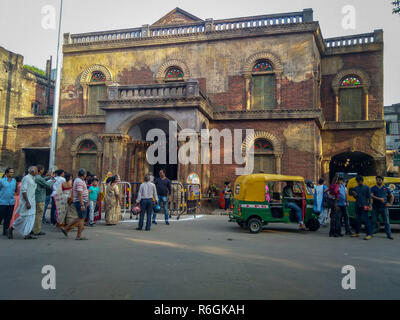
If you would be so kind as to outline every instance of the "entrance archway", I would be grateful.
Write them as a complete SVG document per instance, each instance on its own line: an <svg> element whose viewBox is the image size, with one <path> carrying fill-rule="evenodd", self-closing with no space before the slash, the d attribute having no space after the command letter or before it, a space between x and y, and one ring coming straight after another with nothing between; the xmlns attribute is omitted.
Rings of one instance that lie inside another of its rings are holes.
<svg viewBox="0 0 400 320"><path fill-rule="evenodd" d="M129 129L128 134L136 141L134 149L132 151L130 165L131 168L130 173L130 179L139 179L140 182L143 174L147 172L153 174L155 178L159 177L159 170L164 169L167 177L171 180L178 180L178 164L170 164L169 141L169 120L158 116L151 118L146 118L135 124ZM146 155L147 148L152 144L146 141L146 135L150 129L159 129L164 132L167 140L166 151L166 163L157 163L152 165L147 162ZM177 158L178 148L176 151L176 160ZM139 175L136 173L140 172Z"/></svg>
<svg viewBox="0 0 400 320"><path fill-rule="evenodd" d="M370 176L376 174L376 163L374 159L370 155L360 152L345 152L337 155L331 158L330 165L330 180L331 182L336 174L341 172L347 174L352 173L359 174L363 176Z"/></svg>

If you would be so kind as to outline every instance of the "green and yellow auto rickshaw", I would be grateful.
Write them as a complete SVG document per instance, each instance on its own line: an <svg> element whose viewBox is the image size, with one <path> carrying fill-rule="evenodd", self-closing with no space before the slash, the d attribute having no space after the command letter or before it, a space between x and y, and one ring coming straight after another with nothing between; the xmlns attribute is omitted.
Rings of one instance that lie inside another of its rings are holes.
<svg viewBox="0 0 400 320"><path fill-rule="evenodd" d="M303 177L268 174L251 174L241 176L236 179L233 192L233 211L229 215L230 221L238 223L242 228L247 229L253 233L257 233L261 231L263 227L269 223L299 223L298 218L294 211L286 207L284 202L288 201L282 197L282 192L288 181L293 183L293 192L294 198L292 198L302 210L303 220L307 228L312 231L318 230L320 226L317 215L313 213L313 192L306 187Z"/></svg>
<svg viewBox="0 0 400 320"><path fill-rule="evenodd" d="M385 185L392 193L394 197L394 201L392 206L388 207L390 224L400 224L400 178L392 177L384 177L383 185ZM350 221L350 225L354 228L356 223L355 200L350 191L357 186L357 182L355 178L353 178L348 181L347 188L349 205L348 212ZM376 184L376 176L364 176L364 184L371 188ZM380 215L374 230L379 230L381 224L383 224L382 218ZM368 215L371 217L371 210Z"/></svg>

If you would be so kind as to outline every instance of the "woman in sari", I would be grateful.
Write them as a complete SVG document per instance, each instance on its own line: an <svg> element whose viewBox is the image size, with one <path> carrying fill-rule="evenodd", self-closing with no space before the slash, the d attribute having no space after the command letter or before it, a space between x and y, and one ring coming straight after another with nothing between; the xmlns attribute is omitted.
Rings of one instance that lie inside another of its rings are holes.
<svg viewBox="0 0 400 320"><path fill-rule="evenodd" d="M62 200L60 204L57 204L57 212L59 213L58 224L57 222L57 227L61 227L67 225L72 221L77 218L77 212L73 204L73 193L72 195L73 178L70 173L66 173L65 176L66 182L62 183L61 188L62 196ZM58 210L59 206L61 210Z"/></svg>
<svg viewBox="0 0 400 320"><path fill-rule="evenodd" d="M12 218L9 226L11 227L13 223L18 217L20 215L16 215L15 212L17 209L19 205L20 199L20 191L22 182L22 178L21 176L17 176L15 179L17 184L16 186L15 197L15 203Z"/></svg>
<svg viewBox="0 0 400 320"><path fill-rule="evenodd" d="M107 179L107 184L105 194L104 206L105 212L106 225L116 225L121 219L121 205L120 194L118 186L119 177L117 175Z"/></svg>

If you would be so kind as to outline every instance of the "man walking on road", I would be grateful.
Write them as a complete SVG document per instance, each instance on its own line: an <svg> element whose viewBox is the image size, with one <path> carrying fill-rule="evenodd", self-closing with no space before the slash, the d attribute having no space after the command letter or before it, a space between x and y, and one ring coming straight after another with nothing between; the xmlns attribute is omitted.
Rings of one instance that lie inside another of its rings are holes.
<svg viewBox="0 0 400 320"><path fill-rule="evenodd" d="M171 184L170 180L166 177L164 169L161 169L159 172L160 177L155 180L155 184L160 203L161 204L162 202L164 210L165 222L169 226L168 217L169 219L168 204L169 200L168 197L171 193ZM153 213L152 221L154 225L158 223L156 221L157 213Z"/></svg>
<svg viewBox="0 0 400 320"><path fill-rule="evenodd" d="M44 165L37 165L38 173L34 178L35 182L36 182L37 186L35 193L36 207L36 213L35 222L33 230L33 234L37 236L45 235L45 233L41 231L42 219L44 208L46 197L46 191L52 189L54 182L53 180L46 181L42 175L44 174Z"/></svg>
<svg viewBox="0 0 400 320"><path fill-rule="evenodd" d="M372 237L372 233L369 216L368 215L369 208L371 204L371 193L370 188L363 183L363 178L360 174L356 178L358 185L357 187L350 189L351 195L352 193L356 201L356 227L355 234L352 235L352 237L359 237L360 235L361 223L364 219L366 228L366 236L363 240L370 240Z"/></svg>
<svg viewBox="0 0 400 320"><path fill-rule="evenodd" d="M375 228L377 224L377 221L380 215L381 215L384 222L386 234L388 239L393 240L391 233L388 208L393 204L394 199L393 195L387 187L383 185L384 178L381 176L376 176L376 185L371 188L371 195L373 200L373 204L371 228Z"/></svg>
<svg viewBox="0 0 400 320"><path fill-rule="evenodd" d="M89 198L88 191L85 180L87 173L85 169L80 169L78 173L78 177L74 180L73 187L73 203L76 209L79 217L75 219L69 224L65 227L60 227L61 230L67 238L68 232L75 227L79 227L78 228L77 236L75 240L89 240L86 238L81 236L84 228L84 225L87 214L87 207Z"/></svg>
<svg viewBox="0 0 400 320"><path fill-rule="evenodd" d="M157 191L155 186L150 180L150 176L148 173L144 178L144 182L140 185L137 198L135 203L140 203L141 210L140 215L138 227L136 230L142 230L144 221L144 217L145 213L147 214L146 223L146 231L150 231L151 227L151 216L153 209L153 198L157 204L158 200Z"/></svg>
<svg viewBox="0 0 400 320"><path fill-rule="evenodd" d="M12 226L8 230L8 238L13 240L13 230L17 230L21 234L24 236L24 239L38 239L30 235L33 228L35 222L36 204L35 197L35 193L37 185L34 179L37 173L37 167L32 166L28 168L28 174L22 179L21 190L20 188L21 197L19 205L15 213L18 217L14 222Z"/></svg>

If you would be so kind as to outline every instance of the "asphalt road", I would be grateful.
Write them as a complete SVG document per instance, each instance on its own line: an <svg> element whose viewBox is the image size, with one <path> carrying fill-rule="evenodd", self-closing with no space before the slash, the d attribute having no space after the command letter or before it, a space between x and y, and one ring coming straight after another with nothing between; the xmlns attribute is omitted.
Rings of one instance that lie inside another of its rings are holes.
<svg viewBox="0 0 400 320"><path fill-rule="evenodd" d="M251 234L241 229L234 223L229 223L227 216L213 215L191 220L172 221L169 227L161 221L148 232L135 230L137 223L122 223L116 226L97 225L93 228L86 228L84 234L90 241L74 241L75 231L67 238L53 227L46 225L43 230L48 234L37 240L24 240L16 234L14 240L9 240L5 237L0 237L0 299L400 299L400 226L393 226L394 241L387 240L383 231L368 242L359 238L329 238L327 227L316 232L298 231L294 225L274 224L258 234ZM41 272L43 265L53 265L56 270L56 290L44 290L41 286L43 276ZM344 275L341 271L344 265L353 265L356 271L356 290L343 290L341 284Z"/></svg>

